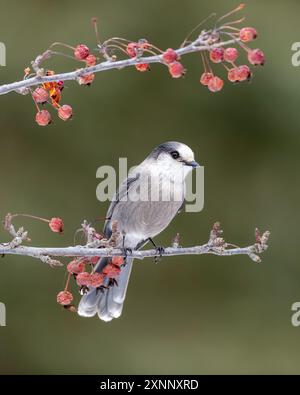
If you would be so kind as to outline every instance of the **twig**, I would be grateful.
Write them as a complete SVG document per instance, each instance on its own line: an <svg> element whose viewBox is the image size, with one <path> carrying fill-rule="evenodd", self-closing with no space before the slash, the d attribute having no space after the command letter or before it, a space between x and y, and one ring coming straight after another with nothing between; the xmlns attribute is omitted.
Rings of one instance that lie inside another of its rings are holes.
<svg viewBox="0 0 300 395"><path fill-rule="evenodd" d="M209 241L205 244L197 246L183 248L178 246L168 247L161 252L160 256L174 256L212 254L221 256L248 255L254 262L259 263L261 260L259 255L267 249L270 232L266 231L261 236L259 232L256 228L256 240L255 244L242 248L238 247L228 248L233 244L226 243L224 239L220 237L222 231L218 222L214 224L211 232ZM0 244L0 255L15 255L28 256L39 259L43 262L52 265L57 265L61 262L53 260L49 257L102 257L125 256L124 250L112 247L108 240L102 239L103 245L110 245L110 247L95 248L95 244L92 248L90 243L85 245L80 245L72 247L52 248L19 246L14 246L10 243L4 244ZM142 259L157 256L157 250L151 249L142 251L136 250L131 251L126 251L126 255L136 259ZM117 235L117 228L113 234ZM85 221L82 226L87 226Z"/></svg>
<svg viewBox="0 0 300 395"><path fill-rule="evenodd" d="M51 75L47 76L42 74L43 69L39 69L42 60L43 60L49 56L49 51L47 51L43 54L38 56L32 64L35 68L37 75L31 78L26 79L8 84L0 85L0 96L14 91L21 94L29 94L29 88L47 82L74 80L78 80L79 77L90 74L115 69L121 69L139 64L148 63L163 63L161 55L131 58L117 61L104 61L94 66L82 68L75 71ZM223 47L233 44L239 41L238 38L220 42L210 43L211 35L204 31L197 39L185 47L176 49L175 51L179 57L190 53L206 51L214 48Z"/></svg>

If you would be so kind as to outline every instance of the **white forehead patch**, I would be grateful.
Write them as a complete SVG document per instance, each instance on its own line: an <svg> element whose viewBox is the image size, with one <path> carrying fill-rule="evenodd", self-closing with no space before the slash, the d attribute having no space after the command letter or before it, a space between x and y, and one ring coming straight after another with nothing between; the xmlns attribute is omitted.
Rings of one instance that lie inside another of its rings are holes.
<svg viewBox="0 0 300 395"><path fill-rule="evenodd" d="M184 160L189 161L194 161L194 154L192 150L188 146L184 144L180 144L178 151L180 155Z"/></svg>

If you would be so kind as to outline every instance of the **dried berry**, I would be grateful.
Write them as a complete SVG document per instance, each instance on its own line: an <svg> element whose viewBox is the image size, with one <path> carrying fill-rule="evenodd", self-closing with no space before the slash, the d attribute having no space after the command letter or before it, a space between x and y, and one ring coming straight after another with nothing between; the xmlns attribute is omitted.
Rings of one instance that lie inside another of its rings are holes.
<svg viewBox="0 0 300 395"><path fill-rule="evenodd" d="M215 76L209 81L208 85L208 89L212 92L217 92L223 89L224 81L220 78L216 76Z"/></svg>
<svg viewBox="0 0 300 395"><path fill-rule="evenodd" d="M232 63L236 61L238 57L238 50L236 48L230 47L231 48L226 48L224 52L224 60L227 62Z"/></svg>
<svg viewBox="0 0 300 395"><path fill-rule="evenodd" d="M71 106L67 105L64 105L60 107L59 106L58 113L59 118L65 121L70 119L72 117L73 111Z"/></svg>
<svg viewBox="0 0 300 395"><path fill-rule="evenodd" d="M64 306L70 305L73 299L73 295L68 291L62 291L57 294L57 303Z"/></svg>
<svg viewBox="0 0 300 395"><path fill-rule="evenodd" d="M36 115L35 119L38 124L38 125L42 126L46 126L50 124L52 120L51 115L47 110L41 110L36 113Z"/></svg>
<svg viewBox="0 0 300 395"><path fill-rule="evenodd" d="M209 54L210 58L211 61L215 63L221 63L224 59L224 49L220 47L219 48L215 48L211 50Z"/></svg>
<svg viewBox="0 0 300 395"><path fill-rule="evenodd" d="M248 42L253 40L257 38L257 33L256 29L255 29L251 27L244 27L246 28L242 28L239 33L240 40L244 42Z"/></svg>
<svg viewBox="0 0 300 395"><path fill-rule="evenodd" d="M75 58L79 60L83 60L88 57L89 53L89 49L86 45L82 44L78 44L74 50L74 54Z"/></svg>
<svg viewBox="0 0 300 395"><path fill-rule="evenodd" d="M168 64L172 63L178 60L178 56L176 52L171 48L169 48L163 53L162 57L164 62Z"/></svg>
<svg viewBox="0 0 300 395"><path fill-rule="evenodd" d="M33 98L36 103L46 103L49 98L49 93L44 89L45 88L39 87L35 89L32 94Z"/></svg>
<svg viewBox="0 0 300 395"><path fill-rule="evenodd" d="M169 71L172 77L175 78L179 78L185 74L185 70L183 66L180 62L177 61L172 63L169 66Z"/></svg>
<svg viewBox="0 0 300 395"><path fill-rule="evenodd" d="M90 284L90 279L91 275L87 272L82 272L78 274L76 278L76 281L79 286L89 286Z"/></svg>
<svg viewBox="0 0 300 395"><path fill-rule="evenodd" d="M78 274L84 272L85 268L85 266L84 262L80 261L79 261L73 260L75 261L71 261L67 266L67 271L72 274Z"/></svg>
<svg viewBox="0 0 300 395"><path fill-rule="evenodd" d="M64 226L63 220L60 218L53 217L49 222L49 226L52 231L56 233L60 233L63 232Z"/></svg>
<svg viewBox="0 0 300 395"><path fill-rule="evenodd" d="M255 49L253 50L249 50L248 55L248 59L250 64L251 63L253 65L264 65L265 61L265 56L262 50L260 49Z"/></svg>
<svg viewBox="0 0 300 395"><path fill-rule="evenodd" d="M213 74L209 72L205 72L201 75L200 82L201 84L205 86L207 86L209 82L213 77Z"/></svg>

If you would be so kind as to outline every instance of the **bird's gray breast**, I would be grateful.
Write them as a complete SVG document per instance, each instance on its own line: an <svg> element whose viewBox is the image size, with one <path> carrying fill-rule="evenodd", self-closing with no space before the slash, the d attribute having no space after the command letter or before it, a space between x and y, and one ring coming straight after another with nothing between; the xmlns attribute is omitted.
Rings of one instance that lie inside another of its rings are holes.
<svg viewBox="0 0 300 395"><path fill-rule="evenodd" d="M166 174L159 174L149 176L148 172L144 172L140 174L132 181L127 189L127 193L119 193L119 199L115 204L112 211L111 220L118 220L118 230L124 235L129 234L138 238L145 239L155 236L165 229L181 207L184 199L185 187L184 180L173 180ZM125 188L121 186L120 191Z"/></svg>

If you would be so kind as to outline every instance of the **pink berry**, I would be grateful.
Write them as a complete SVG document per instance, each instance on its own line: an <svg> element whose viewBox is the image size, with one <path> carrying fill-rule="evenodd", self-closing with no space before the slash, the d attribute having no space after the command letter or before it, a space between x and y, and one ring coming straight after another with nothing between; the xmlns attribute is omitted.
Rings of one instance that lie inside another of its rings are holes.
<svg viewBox="0 0 300 395"><path fill-rule="evenodd" d="M224 49L222 48L215 48L211 50L209 54L210 58L211 61L215 63L221 63L224 59Z"/></svg>
<svg viewBox="0 0 300 395"><path fill-rule="evenodd" d="M88 57L89 53L89 49L86 45L82 44L78 44L80 45L77 45L74 51L74 55L76 59L81 60L83 60Z"/></svg>
<svg viewBox="0 0 300 395"><path fill-rule="evenodd" d="M212 92L217 92L223 89L224 81L220 78L216 76L215 76L209 81L208 85L208 89Z"/></svg>
<svg viewBox="0 0 300 395"><path fill-rule="evenodd" d="M96 265L98 262L100 258L101 257L96 256L94 257L88 258L86 261L86 263L93 265Z"/></svg>
<svg viewBox="0 0 300 395"><path fill-rule="evenodd" d="M200 82L202 85L207 86L209 82L213 77L213 74L208 72L205 72L201 75Z"/></svg>
<svg viewBox="0 0 300 395"><path fill-rule="evenodd" d="M94 273L90 275L90 281L89 285L95 288L99 287L103 284L104 278L105 278L103 274L99 273Z"/></svg>
<svg viewBox="0 0 300 395"><path fill-rule="evenodd" d="M239 81L238 68L236 67L233 68L228 71L228 79L229 81L234 83Z"/></svg>
<svg viewBox="0 0 300 395"><path fill-rule="evenodd" d="M45 126L51 123L52 120L51 115L47 110L41 110L36 113L36 115L35 119L39 126Z"/></svg>
<svg viewBox="0 0 300 395"><path fill-rule="evenodd" d="M86 74L88 75L80 76L78 79L78 83L81 85L86 85L90 86L93 81L95 77L95 74Z"/></svg>
<svg viewBox="0 0 300 395"><path fill-rule="evenodd" d="M76 281L79 286L89 286L90 284L90 277L91 275L87 272L82 272L78 274L76 278Z"/></svg>
<svg viewBox="0 0 300 395"><path fill-rule="evenodd" d="M111 278L116 278L119 274L121 270L119 267L110 263L103 269L103 275L108 277Z"/></svg>
<svg viewBox="0 0 300 395"><path fill-rule="evenodd" d="M73 299L73 295L68 291L62 291L57 294L57 303L59 303L61 305L65 306L69 305L72 301Z"/></svg>
<svg viewBox="0 0 300 395"><path fill-rule="evenodd" d="M183 66L180 62L176 61L169 65L169 71L172 77L175 78L179 78L185 74L185 70Z"/></svg>
<svg viewBox="0 0 300 395"><path fill-rule="evenodd" d="M36 103L46 103L49 98L49 94L44 88L40 87L39 87L35 89L32 94L33 98L34 99Z"/></svg>
<svg viewBox="0 0 300 395"><path fill-rule="evenodd" d="M246 42L252 41L253 40L257 38L257 33L256 29L255 29L251 27L244 27L246 28L242 28L239 33L239 38L240 36L241 41Z"/></svg>
<svg viewBox="0 0 300 395"><path fill-rule="evenodd" d="M136 57L138 49L138 44L136 42L132 42L128 44L126 50L127 54L131 57Z"/></svg>
<svg viewBox="0 0 300 395"><path fill-rule="evenodd" d="M235 62L238 57L238 50L236 48L230 47L231 48L226 48L224 52L224 60L231 63Z"/></svg>
<svg viewBox="0 0 300 395"><path fill-rule="evenodd" d="M71 118L73 113L72 107L68 105L64 105L60 107L59 106L58 113L59 118L65 121Z"/></svg>
<svg viewBox="0 0 300 395"><path fill-rule="evenodd" d="M250 79L252 74L250 68L246 65L242 65L237 68L238 81L242 82Z"/></svg>
<svg viewBox="0 0 300 395"><path fill-rule="evenodd" d="M136 69L141 72L149 71L150 69L150 68L149 64L145 63L146 64L139 64L135 65Z"/></svg>
<svg viewBox="0 0 300 395"><path fill-rule="evenodd" d="M253 64L254 65L264 65L265 61L265 56L262 50L258 49L253 49L255 50L250 50L248 53L248 57L249 63Z"/></svg>
<svg viewBox="0 0 300 395"><path fill-rule="evenodd" d="M95 55L91 54L89 55L84 59L86 63L86 66L92 66L96 65L97 61L97 59Z"/></svg>
<svg viewBox="0 0 300 395"><path fill-rule="evenodd" d="M117 266L121 266L124 262L124 258L121 256L116 256L112 257L112 264Z"/></svg>
<svg viewBox="0 0 300 395"><path fill-rule="evenodd" d="M64 223L63 223L62 219L53 217L55 218L50 219L49 226L52 231L56 233L60 233L63 232L64 227Z"/></svg>
<svg viewBox="0 0 300 395"><path fill-rule="evenodd" d="M67 271L72 274L78 274L84 272L85 268L85 266L84 262L81 261L81 262L74 260L75 261L71 261L67 266Z"/></svg>
<svg viewBox="0 0 300 395"><path fill-rule="evenodd" d="M178 59L178 55L177 54L172 48L168 48L163 54L162 57L164 62L168 64L172 63Z"/></svg>
<svg viewBox="0 0 300 395"><path fill-rule="evenodd" d="M58 81L57 83L57 87L62 91L64 87L64 81Z"/></svg>

